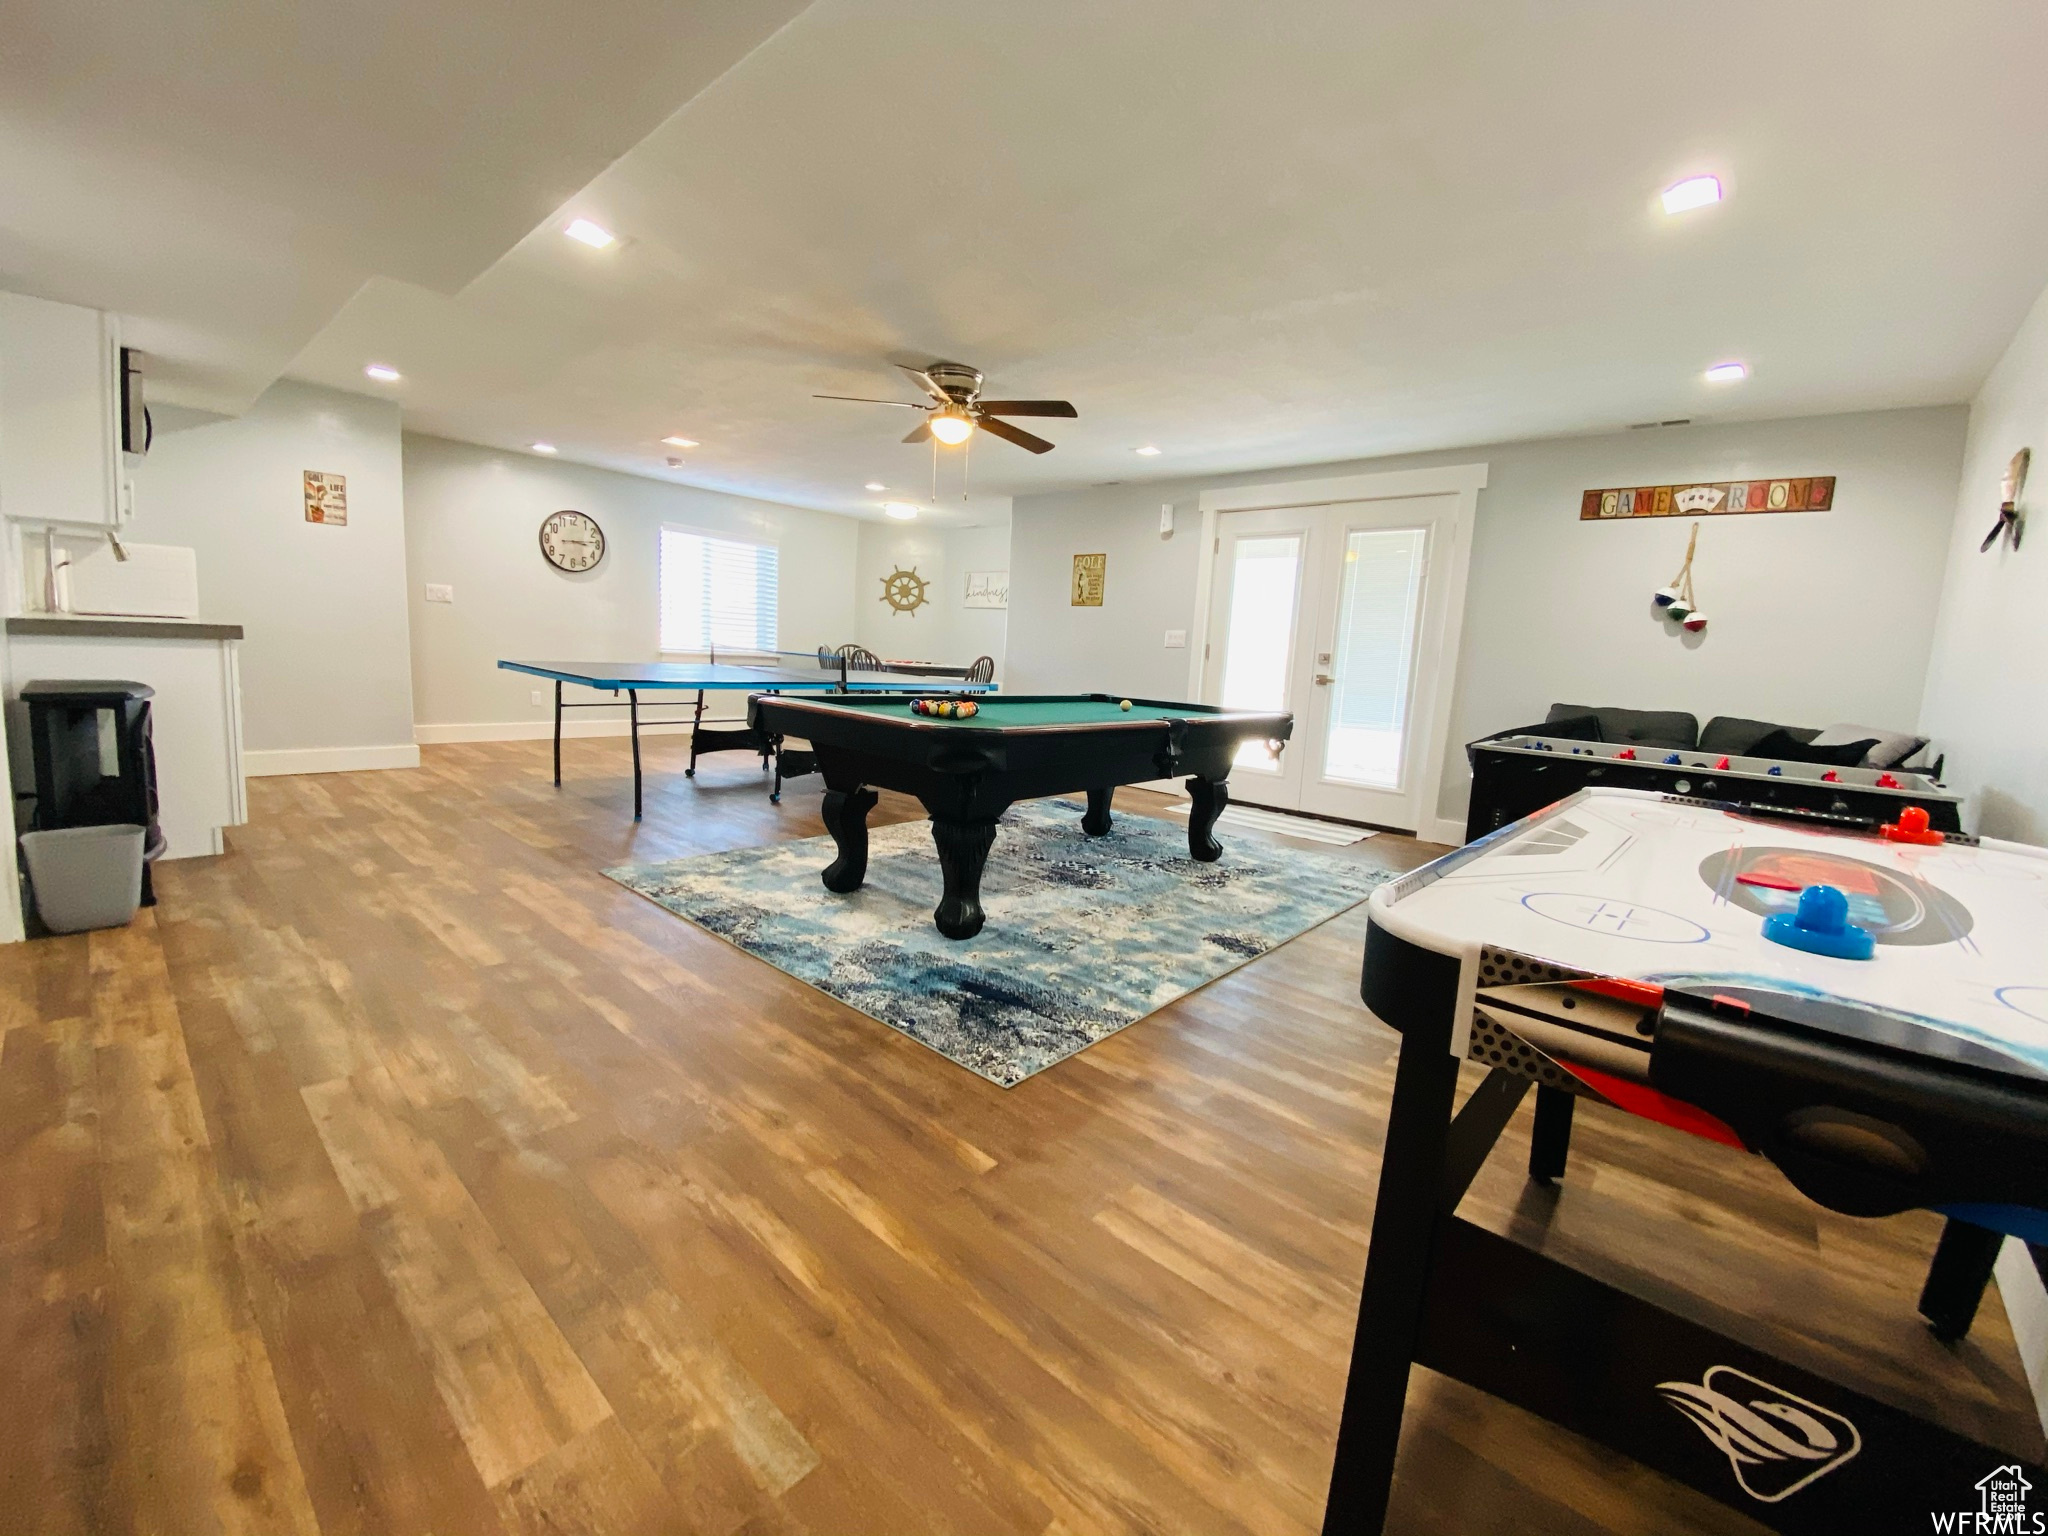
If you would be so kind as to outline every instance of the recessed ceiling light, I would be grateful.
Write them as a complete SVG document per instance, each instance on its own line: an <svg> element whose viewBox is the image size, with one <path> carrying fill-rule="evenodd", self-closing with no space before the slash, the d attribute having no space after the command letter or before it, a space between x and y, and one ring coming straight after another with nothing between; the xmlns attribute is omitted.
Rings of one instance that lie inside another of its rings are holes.
<svg viewBox="0 0 2048 1536"><path fill-rule="evenodd" d="M912 503L900 501L885 502L883 509L888 517L898 520L911 520L918 516L918 507Z"/></svg>
<svg viewBox="0 0 2048 1536"><path fill-rule="evenodd" d="M380 382L394 382L399 380L402 376L398 370L387 365L376 363L365 365L363 372L369 377Z"/></svg>
<svg viewBox="0 0 2048 1536"><path fill-rule="evenodd" d="M596 249L607 248L615 243L616 237L609 231L587 219L579 217L566 226L564 232L568 237Z"/></svg>
<svg viewBox="0 0 2048 1536"><path fill-rule="evenodd" d="M1747 377L1748 370L1743 363L1730 361L1714 365L1705 370L1705 377L1709 382L1722 383L1740 381Z"/></svg>
<svg viewBox="0 0 2048 1536"><path fill-rule="evenodd" d="M1152 457L1160 455L1161 451L1157 446L1145 445L1137 448L1133 451L1140 456Z"/></svg>
<svg viewBox="0 0 2048 1536"><path fill-rule="evenodd" d="M1661 194L1662 204L1667 214L1676 214L1719 202L1723 195L1721 185L1716 176L1702 175L1682 180L1665 189Z"/></svg>
<svg viewBox="0 0 2048 1536"><path fill-rule="evenodd" d="M661 440L663 444L679 448L693 448L700 445L697 441L678 435L671 435L665 437Z"/></svg>
<svg viewBox="0 0 2048 1536"><path fill-rule="evenodd" d="M544 455L554 455L558 451L555 445L545 442L536 442L530 445L533 452Z"/></svg>
<svg viewBox="0 0 2048 1536"><path fill-rule="evenodd" d="M872 492L880 492L888 489L883 483L877 482L868 482L865 486L866 490Z"/></svg>

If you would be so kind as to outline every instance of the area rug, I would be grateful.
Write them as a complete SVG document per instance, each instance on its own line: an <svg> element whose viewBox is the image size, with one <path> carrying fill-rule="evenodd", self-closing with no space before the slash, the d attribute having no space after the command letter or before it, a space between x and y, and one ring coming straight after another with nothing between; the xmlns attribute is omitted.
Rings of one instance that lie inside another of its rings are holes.
<svg viewBox="0 0 2048 1536"><path fill-rule="evenodd" d="M824 837L603 871L612 879L1005 1088L1016 1084L1358 903L1388 876L1349 859L1236 838L1213 865L1189 858L1184 824L1120 814L1107 837L1083 834L1080 805L1051 799L1013 805L1000 824L981 887L986 926L972 940L948 941L932 925L942 882L928 822L919 821L872 830L866 885L845 897L825 890L819 873L833 858L832 840Z"/></svg>

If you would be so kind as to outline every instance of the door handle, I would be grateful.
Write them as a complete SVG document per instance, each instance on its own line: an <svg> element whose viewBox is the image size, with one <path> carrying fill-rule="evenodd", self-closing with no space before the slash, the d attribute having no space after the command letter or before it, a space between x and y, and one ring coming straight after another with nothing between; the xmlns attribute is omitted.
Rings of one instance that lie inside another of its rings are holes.
<svg viewBox="0 0 2048 1536"><path fill-rule="evenodd" d="M1326 686L1334 683L1338 680L1332 675L1324 674L1316 674L1313 679L1314 684L1318 686Z"/></svg>

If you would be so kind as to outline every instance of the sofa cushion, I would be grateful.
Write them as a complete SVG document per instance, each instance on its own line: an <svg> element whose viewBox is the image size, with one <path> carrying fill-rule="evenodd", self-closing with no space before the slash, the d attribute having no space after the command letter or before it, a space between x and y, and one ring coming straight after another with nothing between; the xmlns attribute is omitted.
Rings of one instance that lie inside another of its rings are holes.
<svg viewBox="0 0 2048 1536"><path fill-rule="evenodd" d="M1689 713L1638 710L1556 703L1551 706L1546 720L1553 723L1591 714L1598 722L1603 742L1624 745L1643 745L1690 751L1697 745L1698 719Z"/></svg>
<svg viewBox="0 0 2048 1536"><path fill-rule="evenodd" d="M1861 766L1890 770L1903 764L1928 743L1926 738L1916 734L1852 725L1832 725L1814 735L1812 744L1816 746L1836 746L1860 739L1870 739L1872 744L1860 762Z"/></svg>
<svg viewBox="0 0 2048 1536"><path fill-rule="evenodd" d="M1782 728L1769 733L1758 741L1747 756L1837 767L1862 765L1867 752L1876 744L1876 738L1863 738L1853 741L1825 745L1797 740Z"/></svg>
<svg viewBox="0 0 2048 1536"><path fill-rule="evenodd" d="M1759 755L1754 752L1756 743L1773 731L1782 730L1796 742L1809 742L1818 734L1814 729L1779 725L1775 723L1738 717L1718 716L1711 718L1701 732L1697 748L1703 752L1736 756Z"/></svg>

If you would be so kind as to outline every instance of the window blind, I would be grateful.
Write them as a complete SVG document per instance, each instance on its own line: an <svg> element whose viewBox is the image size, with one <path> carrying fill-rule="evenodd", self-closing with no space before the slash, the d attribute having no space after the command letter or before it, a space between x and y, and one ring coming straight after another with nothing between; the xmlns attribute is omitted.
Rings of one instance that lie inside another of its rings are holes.
<svg viewBox="0 0 2048 1536"><path fill-rule="evenodd" d="M779 550L775 547L663 527L659 547L660 649L681 652L720 650L772 652L776 649L778 623Z"/></svg>

